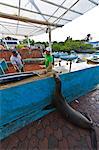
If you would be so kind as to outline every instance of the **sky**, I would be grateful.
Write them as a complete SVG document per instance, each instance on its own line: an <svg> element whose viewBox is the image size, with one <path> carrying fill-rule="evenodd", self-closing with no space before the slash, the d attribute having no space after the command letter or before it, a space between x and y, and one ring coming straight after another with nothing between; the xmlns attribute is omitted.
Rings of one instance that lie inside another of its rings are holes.
<svg viewBox="0 0 99 150"><path fill-rule="evenodd" d="M57 30L52 31L52 41L64 41L68 35L69 36L71 37L75 40L78 39L80 40L85 38L87 34L91 33L92 41L99 41L99 6L98 6L94 8L83 15L77 18L71 22L65 25L64 27L56 29ZM48 41L48 34L44 33L46 34L43 34L32 38L36 41Z"/></svg>

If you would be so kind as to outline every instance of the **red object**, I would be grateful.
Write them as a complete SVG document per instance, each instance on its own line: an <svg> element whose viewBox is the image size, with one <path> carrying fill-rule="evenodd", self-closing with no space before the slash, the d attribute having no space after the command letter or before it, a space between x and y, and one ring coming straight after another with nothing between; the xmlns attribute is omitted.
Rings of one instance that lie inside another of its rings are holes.
<svg viewBox="0 0 99 150"><path fill-rule="evenodd" d="M27 71L31 71L43 69L43 67L38 64L26 64L25 63L24 68L25 73ZM7 69L6 73L15 73L16 72L13 66L11 65L9 65L8 70Z"/></svg>
<svg viewBox="0 0 99 150"><path fill-rule="evenodd" d="M31 58L42 58L43 57L41 52L40 49L36 49L32 50L28 48L23 48L25 49L22 48L17 51L20 53L20 54L22 58L22 59ZM11 58L12 52L9 50L2 50L4 51L0 51L0 58L4 58L6 61L10 61L10 56Z"/></svg>

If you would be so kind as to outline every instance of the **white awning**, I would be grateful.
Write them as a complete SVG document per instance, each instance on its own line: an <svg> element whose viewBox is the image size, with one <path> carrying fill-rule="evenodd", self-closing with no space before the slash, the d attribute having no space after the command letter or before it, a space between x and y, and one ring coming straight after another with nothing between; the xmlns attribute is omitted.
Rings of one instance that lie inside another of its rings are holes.
<svg viewBox="0 0 99 150"><path fill-rule="evenodd" d="M0 35L14 35L19 36L17 35L24 36L33 36L41 34L47 31L45 30L50 26L52 30L58 27L61 27L67 23L71 22L73 20L78 17L82 15L93 8L99 4L99 0L53 0L9 0L0 0Z"/></svg>

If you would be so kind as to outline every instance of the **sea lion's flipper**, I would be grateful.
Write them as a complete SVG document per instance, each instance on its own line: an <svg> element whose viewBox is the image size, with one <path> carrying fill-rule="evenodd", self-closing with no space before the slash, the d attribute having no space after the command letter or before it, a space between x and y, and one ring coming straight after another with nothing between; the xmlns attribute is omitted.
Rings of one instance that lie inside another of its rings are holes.
<svg viewBox="0 0 99 150"><path fill-rule="evenodd" d="M85 117L92 123L93 122L92 119L88 113L85 113Z"/></svg>
<svg viewBox="0 0 99 150"><path fill-rule="evenodd" d="M87 113L86 112L78 111L87 118L86 115L87 117Z"/></svg>
<svg viewBox="0 0 99 150"><path fill-rule="evenodd" d="M87 112L81 112L80 110L80 113L86 117L91 123L93 122L91 118Z"/></svg>
<svg viewBox="0 0 99 150"><path fill-rule="evenodd" d="M94 128L93 127L90 131L91 143L93 150L97 150L97 143L96 132Z"/></svg>

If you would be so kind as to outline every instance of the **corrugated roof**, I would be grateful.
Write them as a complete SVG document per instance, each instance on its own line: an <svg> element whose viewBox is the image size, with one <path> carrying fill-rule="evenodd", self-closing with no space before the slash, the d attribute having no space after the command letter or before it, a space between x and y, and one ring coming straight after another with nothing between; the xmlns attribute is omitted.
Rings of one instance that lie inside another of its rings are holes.
<svg viewBox="0 0 99 150"><path fill-rule="evenodd" d="M73 20L78 17L82 15L99 4L99 0L53 0L9 0L0 0L0 34L5 35L14 35L29 36L33 36L41 34L45 32L48 27L49 26L50 26L52 30L58 27L61 27L67 23L71 22Z"/></svg>

